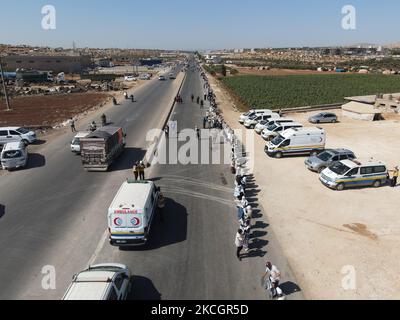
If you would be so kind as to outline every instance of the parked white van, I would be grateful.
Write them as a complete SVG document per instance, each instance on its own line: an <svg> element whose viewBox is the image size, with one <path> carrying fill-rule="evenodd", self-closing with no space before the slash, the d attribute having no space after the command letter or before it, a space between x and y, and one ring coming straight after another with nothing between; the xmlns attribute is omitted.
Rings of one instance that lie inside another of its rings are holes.
<svg viewBox="0 0 400 320"><path fill-rule="evenodd" d="M293 128L302 128L303 126L302 124L297 122L278 123L274 123L270 124L267 128L262 131L261 135L264 140L269 141L270 141L281 133L288 129Z"/></svg>
<svg viewBox="0 0 400 320"><path fill-rule="evenodd" d="M265 121L261 121L256 125L254 129L257 134L261 134L263 130L267 128L268 126L273 124L274 123L283 123L296 122L292 119L288 118L279 118L273 119L275 118L271 118Z"/></svg>
<svg viewBox="0 0 400 320"><path fill-rule="evenodd" d="M253 116L256 115L270 114L273 113L272 110L268 109L253 109L246 113L242 114L239 118L239 123L243 124L248 118Z"/></svg>
<svg viewBox="0 0 400 320"><path fill-rule="evenodd" d="M128 180L123 183L112 202L108 210L109 241L111 245L123 247L128 246L143 245L147 242L153 220L156 213L159 190L152 181L134 181Z"/></svg>
<svg viewBox="0 0 400 320"><path fill-rule="evenodd" d="M1 152L0 159L3 170L9 170L21 168L26 167L28 159L28 154L26 146L24 142L20 141L21 142L12 142L5 144Z"/></svg>
<svg viewBox="0 0 400 320"><path fill-rule="evenodd" d="M273 118L276 119L280 118L279 114L275 113L269 113L265 114L259 115L254 115L250 117L244 122L244 126L247 128L249 128L254 129L257 124L261 121L263 121L268 120Z"/></svg>
<svg viewBox="0 0 400 320"><path fill-rule="evenodd" d="M363 162L359 162L358 160L343 160L333 164L333 165L327 168L320 173L320 181L329 188L341 191L348 187L371 186L378 188L379 187L387 182L387 177L388 173L386 165L381 162L371 160Z"/></svg>
<svg viewBox="0 0 400 320"><path fill-rule="evenodd" d="M83 138L87 137L90 133L91 132L84 132L78 132L73 139L70 146L71 147L71 151L77 154L80 154L81 150L81 148L80 139Z"/></svg>
<svg viewBox="0 0 400 320"><path fill-rule="evenodd" d="M294 128L286 130L265 145L265 151L269 156L273 156L280 159L283 155L298 154L304 154L315 155L321 152L325 149L326 135L325 130L321 128L308 127L304 128Z"/></svg>

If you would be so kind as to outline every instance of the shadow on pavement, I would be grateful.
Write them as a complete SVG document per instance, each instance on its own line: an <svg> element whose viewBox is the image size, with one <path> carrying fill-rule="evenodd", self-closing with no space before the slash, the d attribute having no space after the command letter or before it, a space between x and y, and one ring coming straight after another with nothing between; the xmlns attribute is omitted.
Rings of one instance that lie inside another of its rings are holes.
<svg viewBox="0 0 400 320"><path fill-rule="evenodd" d="M252 226L252 230L257 229L264 229L270 226L268 225L270 224L265 223L262 221L258 221Z"/></svg>
<svg viewBox="0 0 400 320"><path fill-rule="evenodd" d="M111 166L109 171L120 171L130 169L134 168L133 167L135 162L143 160L144 154L145 156L146 150L139 148L135 148L127 147L124 151L120 156ZM132 176L133 178L133 174L132 172Z"/></svg>
<svg viewBox="0 0 400 320"><path fill-rule="evenodd" d="M302 291L301 290L301 288L296 284L290 281L288 281L281 284L279 284L279 286L283 292L286 296L294 293Z"/></svg>
<svg viewBox="0 0 400 320"><path fill-rule="evenodd" d="M37 140L33 143L30 145L42 145L46 143L48 141L44 140L38 139L40 140Z"/></svg>
<svg viewBox="0 0 400 320"><path fill-rule="evenodd" d="M30 169L37 168L45 166L46 162L45 157L42 155L34 153L29 153L28 163L25 169Z"/></svg>
<svg viewBox="0 0 400 320"><path fill-rule="evenodd" d="M154 218L153 225L152 225L148 242L144 247L123 247L119 249L122 251L143 251L152 250L185 241L187 238L187 211L185 207L169 198L166 198L166 206L163 213L164 217L162 222L158 213Z"/></svg>
<svg viewBox="0 0 400 320"><path fill-rule="evenodd" d="M130 293L128 297L128 300L147 300L156 301L161 300L161 294L155 287L152 281L149 279L145 277L139 276L133 276L131 279L132 288Z"/></svg>
<svg viewBox="0 0 400 320"><path fill-rule="evenodd" d="M267 232L263 231L253 231L250 235L250 239L259 238L260 238L267 235Z"/></svg>
<svg viewBox="0 0 400 320"><path fill-rule="evenodd" d="M1 204L0 205L0 218L2 218L5 214L5 206Z"/></svg>

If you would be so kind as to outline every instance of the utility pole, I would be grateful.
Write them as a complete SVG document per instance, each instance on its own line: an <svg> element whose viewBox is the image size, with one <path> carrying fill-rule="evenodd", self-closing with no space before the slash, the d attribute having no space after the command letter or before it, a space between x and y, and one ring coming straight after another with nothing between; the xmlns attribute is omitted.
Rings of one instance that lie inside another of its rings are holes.
<svg viewBox="0 0 400 320"><path fill-rule="evenodd" d="M3 87L5 98L7 109L5 110L9 111L11 110L10 107L10 105L7 90L4 78L4 75L2 65L1 56L0 59L0 70L1 78L3 86Z"/></svg>

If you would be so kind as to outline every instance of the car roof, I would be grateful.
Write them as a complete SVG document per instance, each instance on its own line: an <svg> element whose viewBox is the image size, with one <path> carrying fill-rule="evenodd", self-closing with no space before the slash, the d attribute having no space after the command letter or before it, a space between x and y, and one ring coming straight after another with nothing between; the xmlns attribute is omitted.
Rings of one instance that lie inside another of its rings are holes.
<svg viewBox="0 0 400 320"><path fill-rule="evenodd" d="M3 147L3 152L6 151L13 151L18 150L22 148L23 148L23 143L20 141L16 142L10 142L6 143Z"/></svg>
<svg viewBox="0 0 400 320"><path fill-rule="evenodd" d="M64 297L64 300L103 300L112 283L108 282L73 282L70 286L67 292Z"/></svg>
<svg viewBox="0 0 400 320"><path fill-rule="evenodd" d="M22 128L20 127L1 127L0 130L16 130Z"/></svg>
<svg viewBox="0 0 400 320"><path fill-rule="evenodd" d="M370 159L363 161L358 159L356 160L342 160L341 163L351 168L353 168L359 166L385 166L385 164L383 162Z"/></svg>
<svg viewBox="0 0 400 320"><path fill-rule="evenodd" d="M110 209L117 209L115 208L126 209L144 209L149 195L152 187L154 183L150 181L141 182L125 181L120 188L113 200L110 206Z"/></svg>

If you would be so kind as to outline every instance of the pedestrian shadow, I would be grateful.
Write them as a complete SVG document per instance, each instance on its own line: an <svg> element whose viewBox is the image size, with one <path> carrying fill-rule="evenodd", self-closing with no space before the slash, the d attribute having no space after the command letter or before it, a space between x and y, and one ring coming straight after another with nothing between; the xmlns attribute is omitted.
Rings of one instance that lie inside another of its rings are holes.
<svg viewBox="0 0 400 320"><path fill-rule="evenodd" d="M252 198L252 196L248 196L247 191L246 194L246 199L252 207L254 207L253 205L257 203L258 203L258 198L253 196Z"/></svg>
<svg viewBox="0 0 400 320"><path fill-rule="evenodd" d="M279 286L283 292L284 294L284 295L288 296L288 295L296 293L301 291L301 288L296 284L290 281L288 281L281 284L279 284Z"/></svg>
<svg viewBox="0 0 400 320"><path fill-rule="evenodd" d="M0 205L0 220L5 214L5 206L1 204Z"/></svg>
<svg viewBox="0 0 400 320"><path fill-rule="evenodd" d="M145 277L141 276L131 276L131 291L128 296L127 300L134 300L157 301L161 300L161 294L156 288L151 280Z"/></svg>
<svg viewBox="0 0 400 320"><path fill-rule="evenodd" d="M153 219L148 242L146 245L138 247L123 247L119 250L126 251L147 251L156 249L185 241L187 238L187 216L188 216L186 208L182 205L171 199L166 197L166 205L163 214L163 222L157 212Z"/></svg>
<svg viewBox="0 0 400 320"><path fill-rule="evenodd" d="M246 197L250 198L253 197L257 196L257 194L262 190L258 189L250 189L246 187Z"/></svg>
<svg viewBox="0 0 400 320"><path fill-rule="evenodd" d="M28 162L26 167L24 168L27 169L32 169L37 168L44 167L46 163L46 160L44 156L40 154L34 153L29 153L28 158Z"/></svg>
<svg viewBox="0 0 400 320"><path fill-rule="evenodd" d="M268 245L269 241L268 240L258 239L260 238L255 238L249 245L249 250L255 249L260 250Z"/></svg>
<svg viewBox="0 0 400 320"><path fill-rule="evenodd" d="M137 161L142 161L147 151L140 148L138 148L126 147L124 151L114 162L110 167L110 171L121 171L129 169L132 169L134 165Z"/></svg>
<svg viewBox="0 0 400 320"><path fill-rule="evenodd" d="M261 210L257 209L255 209L253 208L257 206L252 204L253 212L252 211L252 216L254 219L258 219L263 217L262 213L261 215Z"/></svg>
<svg viewBox="0 0 400 320"><path fill-rule="evenodd" d="M253 226L252 224L252 229L265 229L270 225L266 223L265 223L262 221L257 221Z"/></svg>
<svg viewBox="0 0 400 320"><path fill-rule="evenodd" d="M267 232L263 231L259 231L259 230L257 231L253 231L250 235L250 237L249 235L250 239L259 238L263 237L267 235Z"/></svg>

